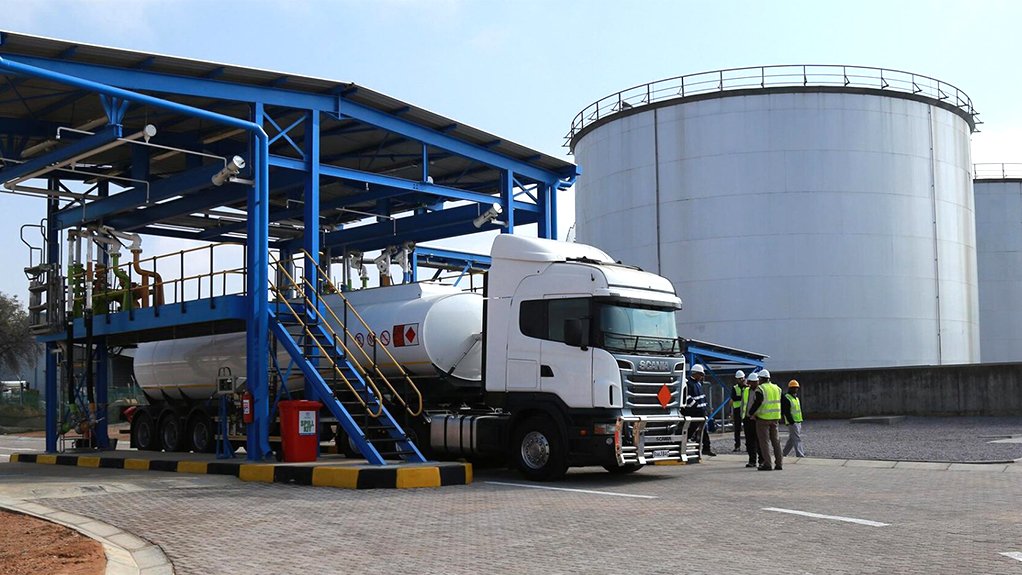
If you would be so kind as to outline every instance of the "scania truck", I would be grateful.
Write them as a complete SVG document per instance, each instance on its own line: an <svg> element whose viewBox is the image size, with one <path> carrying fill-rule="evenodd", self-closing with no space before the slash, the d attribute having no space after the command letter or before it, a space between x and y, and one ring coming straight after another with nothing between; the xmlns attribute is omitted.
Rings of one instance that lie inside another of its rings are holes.
<svg viewBox="0 0 1022 575"><path fill-rule="evenodd" d="M698 461L699 440L688 441L689 430L705 420L681 414L685 396L685 364L674 318L682 303L668 279L614 261L609 255L591 246L503 234L495 238L482 294L436 283L423 282L364 289L323 296L323 304L343 310L343 296L367 324L346 326L354 342L379 360L377 367L385 373L410 375L423 396L423 413L405 426L418 445L434 457L504 459L532 480L558 480L571 466L601 466L613 473L629 473L657 461ZM194 401L212 395L217 373L245 374L244 333L144 343L135 352L134 374L151 401L144 418L152 424L170 419L187 434L170 448L205 450L212 441L210 402ZM386 347L390 354L373 354L375 345Z"/></svg>

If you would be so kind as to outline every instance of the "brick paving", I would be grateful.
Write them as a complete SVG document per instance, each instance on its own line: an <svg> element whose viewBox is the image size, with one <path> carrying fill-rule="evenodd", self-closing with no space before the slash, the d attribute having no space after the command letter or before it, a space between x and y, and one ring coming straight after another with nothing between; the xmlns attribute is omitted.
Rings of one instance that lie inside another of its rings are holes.
<svg viewBox="0 0 1022 575"><path fill-rule="evenodd" d="M372 573L739 573L1020 573L1022 564L999 553L1022 550L1022 474L1012 465L958 471L813 465L810 460L789 463L781 473L746 470L740 457L721 456L701 465L652 467L623 478L590 469L570 472L568 480L548 486L652 496L646 499L496 485L489 481L524 483L517 475L500 469L477 470L474 485L401 491L353 491L268 484L217 483L204 486L202 476L185 485L150 481L137 489L114 493L89 490L33 499L47 506L100 519L162 545L179 574ZM38 474L60 474L61 481L98 483L104 471L19 464L0 464L0 494L9 482L30 480ZM885 528L762 511L763 507L776 507L890 523ZM123 475L109 475L111 480L124 481Z"/></svg>

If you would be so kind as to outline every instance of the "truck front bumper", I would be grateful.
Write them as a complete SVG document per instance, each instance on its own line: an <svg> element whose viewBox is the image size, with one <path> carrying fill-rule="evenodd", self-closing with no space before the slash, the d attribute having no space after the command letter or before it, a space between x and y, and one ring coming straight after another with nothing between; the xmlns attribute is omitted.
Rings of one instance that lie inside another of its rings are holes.
<svg viewBox="0 0 1022 575"><path fill-rule="evenodd" d="M700 459L700 438L696 436L695 441L688 441L689 428L703 424L706 419L702 417L642 416L623 416L617 419L614 441L616 459L619 466L634 464L646 465L659 461L674 461L687 462Z"/></svg>

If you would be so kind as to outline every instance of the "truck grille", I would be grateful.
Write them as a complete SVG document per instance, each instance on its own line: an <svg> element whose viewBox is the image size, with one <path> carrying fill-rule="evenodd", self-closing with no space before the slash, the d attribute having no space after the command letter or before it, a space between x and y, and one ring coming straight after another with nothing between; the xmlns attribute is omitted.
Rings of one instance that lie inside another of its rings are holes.
<svg viewBox="0 0 1022 575"><path fill-rule="evenodd" d="M622 377L625 388L625 406L635 415L664 415L669 414L671 410L679 407L682 395L680 378L667 374L660 375L636 374L622 369ZM667 403L666 407L661 404L658 394L665 385L670 393L670 399Z"/></svg>

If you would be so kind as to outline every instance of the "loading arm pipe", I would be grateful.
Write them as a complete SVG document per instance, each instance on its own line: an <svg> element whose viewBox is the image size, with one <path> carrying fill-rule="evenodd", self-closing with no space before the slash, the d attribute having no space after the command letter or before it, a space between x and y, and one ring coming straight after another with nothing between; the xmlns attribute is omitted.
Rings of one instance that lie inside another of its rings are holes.
<svg viewBox="0 0 1022 575"><path fill-rule="evenodd" d="M255 186L249 202L250 212L248 216L253 230L262 229L262 233L247 235L250 243L257 234L261 239L259 245L249 245L247 251L247 287L248 300L247 349L267 351L269 326L268 285L266 274L269 267L268 247L269 179L269 139L262 126L256 123L92 81L82 78L16 62L0 56L0 70L6 70L16 74L40 78L144 105L211 121L251 132L257 142L254 174ZM268 420L269 416L267 372L263 353L246 353L247 383L257 382L255 386L249 385L255 397L254 413L257 424L253 424L253 433L249 434L248 459L261 460L271 452L268 440Z"/></svg>

